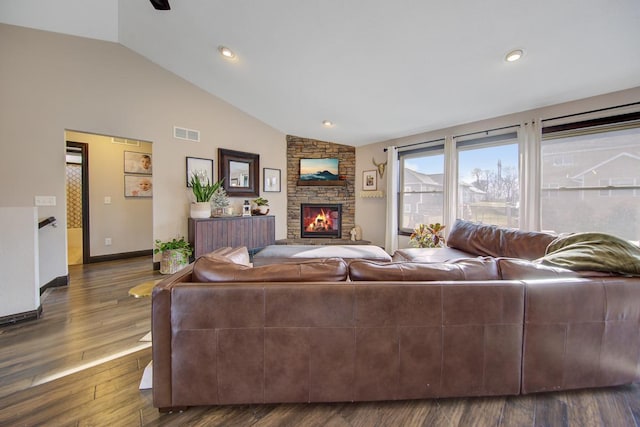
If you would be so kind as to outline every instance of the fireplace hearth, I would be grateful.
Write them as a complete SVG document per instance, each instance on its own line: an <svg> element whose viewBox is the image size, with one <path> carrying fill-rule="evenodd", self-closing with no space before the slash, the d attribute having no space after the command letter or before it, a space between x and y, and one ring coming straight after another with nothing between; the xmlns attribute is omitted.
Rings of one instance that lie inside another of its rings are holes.
<svg viewBox="0 0 640 427"><path fill-rule="evenodd" d="M341 238L342 208L342 204L312 203L303 203L301 206L301 238L315 237L330 238Z"/></svg>

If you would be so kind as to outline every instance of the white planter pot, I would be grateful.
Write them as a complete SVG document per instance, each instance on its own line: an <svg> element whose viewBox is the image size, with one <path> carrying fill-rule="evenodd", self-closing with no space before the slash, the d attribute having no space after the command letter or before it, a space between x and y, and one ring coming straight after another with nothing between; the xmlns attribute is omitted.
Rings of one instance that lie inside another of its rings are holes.
<svg viewBox="0 0 640 427"><path fill-rule="evenodd" d="M210 202L195 202L190 205L190 218L209 218L211 215L211 206Z"/></svg>
<svg viewBox="0 0 640 427"><path fill-rule="evenodd" d="M252 210L254 213L255 214L262 215L266 215L269 211L269 206L258 206L254 204Z"/></svg>

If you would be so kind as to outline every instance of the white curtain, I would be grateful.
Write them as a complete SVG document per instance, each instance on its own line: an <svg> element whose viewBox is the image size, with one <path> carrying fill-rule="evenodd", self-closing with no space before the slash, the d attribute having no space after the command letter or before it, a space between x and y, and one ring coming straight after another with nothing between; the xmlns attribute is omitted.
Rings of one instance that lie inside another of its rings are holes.
<svg viewBox="0 0 640 427"><path fill-rule="evenodd" d="M525 230L540 230L540 211L540 184L532 185L530 183L537 183L541 182L540 176L541 166L540 154L541 152L541 131L538 120L522 124L519 132L521 158L521 172L522 182L530 184L522 186L522 193L520 199L520 229Z"/></svg>
<svg viewBox="0 0 640 427"><path fill-rule="evenodd" d="M398 246L398 219L397 215L398 209L398 188L399 176L398 153L397 147L393 146L387 148L387 167L386 165L387 177L386 185L387 193L385 247L386 252L393 255Z"/></svg>

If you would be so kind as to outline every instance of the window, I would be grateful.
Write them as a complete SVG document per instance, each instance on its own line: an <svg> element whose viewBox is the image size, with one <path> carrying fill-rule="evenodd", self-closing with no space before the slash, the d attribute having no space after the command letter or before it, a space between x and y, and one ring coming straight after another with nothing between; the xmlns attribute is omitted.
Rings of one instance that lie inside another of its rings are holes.
<svg viewBox="0 0 640 427"><path fill-rule="evenodd" d="M438 222L443 223L443 208L444 204L443 193L444 165L444 149L443 140L425 147L399 153L400 169L400 186L403 190L399 195L399 204L400 210L398 223L401 232L411 233L417 224L422 223L428 224Z"/></svg>
<svg viewBox="0 0 640 427"><path fill-rule="evenodd" d="M545 183L543 186L542 197L545 198L555 198L559 197L559 184L555 183Z"/></svg>
<svg viewBox="0 0 640 427"><path fill-rule="evenodd" d="M637 240L640 235L640 204L637 197L640 192L640 124L637 119L619 122L614 117L607 120L579 122L565 126L553 126L543 130L541 153L542 168L541 217L542 229L560 232L600 231L613 234L626 239ZM552 182L558 184L559 197L550 198L548 194ZM559 166L557 160L560 155L566 158L571 156L572 162Z"/></svg>
<svg viewBox="0 0 640 427"><path fill-rule="evenodd" d="M520 221L519 212L520 189L519 168L519 146L517 138L517 132L511 131L504 133L466 139L457 139L456 146L458 153L458 192L457 217L473 221L513 228L519 228Z"/></svg>

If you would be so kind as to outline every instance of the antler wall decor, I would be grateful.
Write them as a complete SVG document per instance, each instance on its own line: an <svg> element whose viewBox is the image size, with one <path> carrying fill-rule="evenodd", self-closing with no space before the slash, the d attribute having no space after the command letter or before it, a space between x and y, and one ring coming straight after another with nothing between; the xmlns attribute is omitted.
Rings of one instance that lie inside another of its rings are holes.
<svg viewBox="0 0 640 427"><path fill-rule="evenodd" d="M384 174L385 168L387 164L387 161L386 161L382 163L376 163L375 159L376 158L372 157L372 161L373 163L376 167L378 171L380 178L382 178Z"/></svg>

